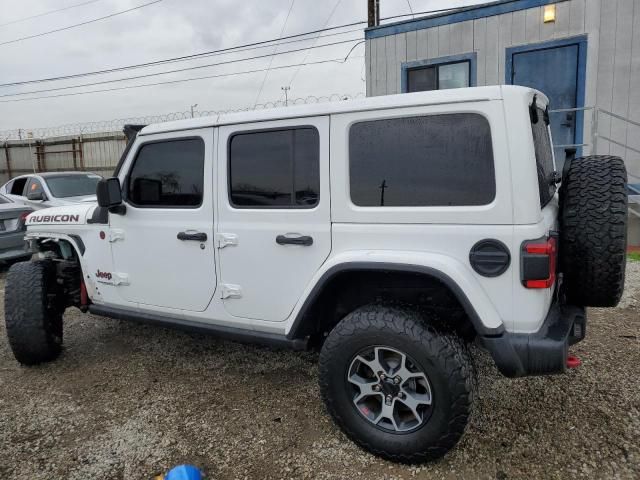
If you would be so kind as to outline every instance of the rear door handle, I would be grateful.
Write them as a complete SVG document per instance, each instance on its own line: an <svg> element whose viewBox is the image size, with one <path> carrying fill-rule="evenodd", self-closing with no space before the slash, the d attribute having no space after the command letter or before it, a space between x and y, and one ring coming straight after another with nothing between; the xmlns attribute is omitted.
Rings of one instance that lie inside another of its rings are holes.
<svg viewBox="0 0 640 480"><path fill-rule="evenodd" d="M177 239L184 241L189 240L194 241L205 242L208 238L206 233L198 232L194 233L180 232L177 235Z"/></svg>
<svg viewBox="0 0 640 480"><path fill-rule="evenodd" d="M280 245L292 245L311 246L313 243L313 238L310 236L302 236L290 237L283 235L278 235L276 238L276 242Z"/></svg>

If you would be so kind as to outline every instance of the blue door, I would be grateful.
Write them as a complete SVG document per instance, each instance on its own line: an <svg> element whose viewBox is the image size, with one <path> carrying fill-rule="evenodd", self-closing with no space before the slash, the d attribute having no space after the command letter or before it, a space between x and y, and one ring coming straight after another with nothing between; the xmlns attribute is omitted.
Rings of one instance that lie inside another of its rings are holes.
<svg viewBox="0 0 640 480"><path fill-rule="evenodd" d="M574 109L578 106L579 54L579 44L575 43L568 45L528 50L514 49L510 52L511 58L511 73L510 84L528 86L541 91L549 98L551 110L564 109ZM575 155L577 148L568 146L577 143L576 129L579 113L574 111L550 113L550 122L554 145L561 145L555 151L557 166L561 168L565 158Z"/></svg>

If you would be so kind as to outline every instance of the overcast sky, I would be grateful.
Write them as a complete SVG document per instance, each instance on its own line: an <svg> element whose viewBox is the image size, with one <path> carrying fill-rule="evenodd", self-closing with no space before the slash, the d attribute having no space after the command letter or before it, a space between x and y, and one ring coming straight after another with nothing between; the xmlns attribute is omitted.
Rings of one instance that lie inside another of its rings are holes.
<svg viewBox="0 0 640 480"><path fill-rule="evenodd" d="M366 0L294 0L288 20L284 23L292 0L163 0L158 3L101 21L60 32L18 42L0 45L0 84L93 71L214 50L279 37L284 25L284 36L366 19ZM346 63L327 63L299 68L276 69L280 66L345 57L354 42L273 57L270 71L257 101L258 92L265 76L264 72L126 90L0 104L0 130L40 127L184 111L197 104L196 110L220 110L246 107L283 98L282 86L290 84L289 98L326 95L334 93L354 95L365 91L364 74L364 45L357 46ZM153 0L97 0L86 5L56 13L13 23L23 18L82 3L88 0L0 0L0 43L86 21L148 3ZM15 87L0 87L0 95L96 82L273 53L273 47L105 75ZM254 60L104 85L36 94L42 96L268 68L270 58ZM414 12L453 7L483 2L479 0L409 0ZM381 0L381 17L410 13L408 0ZM316 44L363 38L363 30L317 40ZM299 49L312 45L315 40L312 36L309 41L282 45L279 50ZM5 97L1 100L25 97Z"/></svg>

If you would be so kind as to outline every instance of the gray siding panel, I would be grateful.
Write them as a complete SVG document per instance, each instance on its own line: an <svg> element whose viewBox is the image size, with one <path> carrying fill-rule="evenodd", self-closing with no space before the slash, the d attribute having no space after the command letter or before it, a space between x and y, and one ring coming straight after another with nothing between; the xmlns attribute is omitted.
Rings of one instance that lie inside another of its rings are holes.
<svg viewBox="0 0 640 480"><path fill-rule="evenodd" d="M401 65L407 61L407 34L403 33L402 35L396 35L395 56L396 65ZM395 93L401 93L402 91L401 87L402 77L402 73L401 69L396 68L396 80Z"/></svg>
<svg viewBox="0 0 640 480"><path fill-rule="evenodd" d="M428 30L427 31L427 58L437 58L439 55L439 32L438 28L433 28Z"/></svg>
<svg viewBox="0 0 640 480"><path fill-rule="evenodd" d="M569 35L570 10L570 6L568 2L564 2L556 5L556 20L554 24L554 38L561 38L565 37Z"/></svg>
<svg viewBox="0 0 640 480"><path fill-rule="evenodd" d="M569 34L572 35L583 33L585 29L585 0L572 0L569 3L570 8L569 21Z"/></svg>
<svg viewBox="0 0 640 480"><path fill-rule="evenodd" d="M585 7L585 31L589 32L588 40L586 81L585 102L586 106L596 106L597 100L598 57L599 47L599 36L598 34L600 26L600 0L586 0ZM585 143L591 143L593 123L593 112L585 112L584 119L584 139ZM583 152L587 154L595 153L591 145Z"/></svg>
<svg viewBox="0 0 640 480"><path fill-rule="evenodd" d="M522 10L521 11L513 12L512 15L512 39L511 41L512 45L520 45L525 43L525 35L526 15L526 11Z"/></svg>
<svg viewBox="0 0 640 480"><path fill-rule="evenodd" d="M615 54L615 36L617 16L617 0L609 0L606 7L601 9L600 31L598 65L597 102L598 106L606 110L611 110L612 106L613 82L613 74ZM598 130L599 134L609 137L611 132L611 118L604 115L600 115L598 121ZM609 142L599 140L597 145L598 149L598 153L610 153Z"/></svg>
<svg viewBox="0 0 640 480"><path fill-rule="evenodd" d="M435 29L431 29L427 30L421 30L417 32L417 60L431 58L430 45L431 39L435 33L437 37L437 33ZM437 55L437 45L436 47L436 57Z"/></svg>
<svg viewBox="0 0 640 480"><path fill-rule="evenodd" d="M446 56L450 54L450 35L451 25L442 25L444 26L437 27L438 31L438 56Z"/></svg>
<svg viewBox="0 0 640 480"><path fill-rule="evenodd" d="M417 36L418 36L416 31L410 31L412 32L407 32L406 37L406 55L407 61L414 61L418 59L417 52ZM426 31L425 36L426 38Z"/></svg>
<svg viewBox="0 0 640 480"><path fill-rule="evenodd" d="M504 83L502 79L498 77L499 68L498 67L498 38L499 22L498 17L488 17L486 25L486 54L485 77L485 81L487 85L499 84Z"/></svg>
<svg viewBox="0 0 640 480"><path fill-rule="evenodd" d="M525 37L526 43L537 43L540 39L540 26L542 22L542 9L539 7L526 10L525 25Z"/></svg>
<svg viewBox="0 0 640 480"><path fill-rule="evenodd" d="M510 13L499 16L498 49L498 79L499 83L504 83L505 76L506 48L511 45L512 27L512 14Z"/></svg>
<svg viewBox="0 0 640 480"><path fill-rule="evenodd" d="M399 72L397 66L399 65L396 59L396 43L395 38L398 36L385 36L386 68L386 85L385 92L388 94L393 94L398 93L396 90L396 78ZM404 34L398 35L403 36Z"/></svg>
<svg viewBox="0 0 640 480"><path fill-rule="evenodd" d="M617 114L628 117L631 59L631 51L633 16L633 4L635 0L618 0L616 27L612 104L612 111ZM622 143L626 143L627 123L619 119L611 118L611 140ZM626 154L624 147L613 144L610 149L611 154L622 156Z"/></svg>
<svg viewBox="0 0 640 480"><path fill-rule="evenodd" d="M478 86L486 85L486 77L485 73L486 65L486 18L474 20L474 43L473 47L477 54L477 82Z"/></svg>

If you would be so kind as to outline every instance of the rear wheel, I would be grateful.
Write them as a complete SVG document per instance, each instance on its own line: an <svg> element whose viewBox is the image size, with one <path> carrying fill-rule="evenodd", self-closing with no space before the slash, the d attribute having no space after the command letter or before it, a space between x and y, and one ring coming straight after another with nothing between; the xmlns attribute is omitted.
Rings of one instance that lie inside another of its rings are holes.
<svg viewBox="0 0 640 480"><path fill-rule="evenodd" d="M395 461L413 463L436 459L442 456L456 444L464 432L471 410L473 385L472 362L463 341L453 334L438 331L415 312L399 308L373 305L360 308L348 315L332 330L323 347L320 358L320 387L327 409L339 427L358 444L376 455Z"/></svg>
<svg viewBox="0 0 640 480"><path fill-rule="evenodd" d="M613 156L590 156L573 159L564 173L560 194L561 205L560 262L568 301L576 306L609 307L617 305L623 292L625 275L627 234L627 177L624 163L621 158Z"/></svg>
<svg viewBox="0 0 640 480"><path fill-rule="evenodd" d="M57 297L55 293L55 270L53 265L46 261L16 263L10 267L7 275L5 291L5 317L6 327L9 344L16 359L24 365L33 365L52 360L58 357L61 351L63 335L63 326L62 317L63 311L57 303Z"/></svg>

